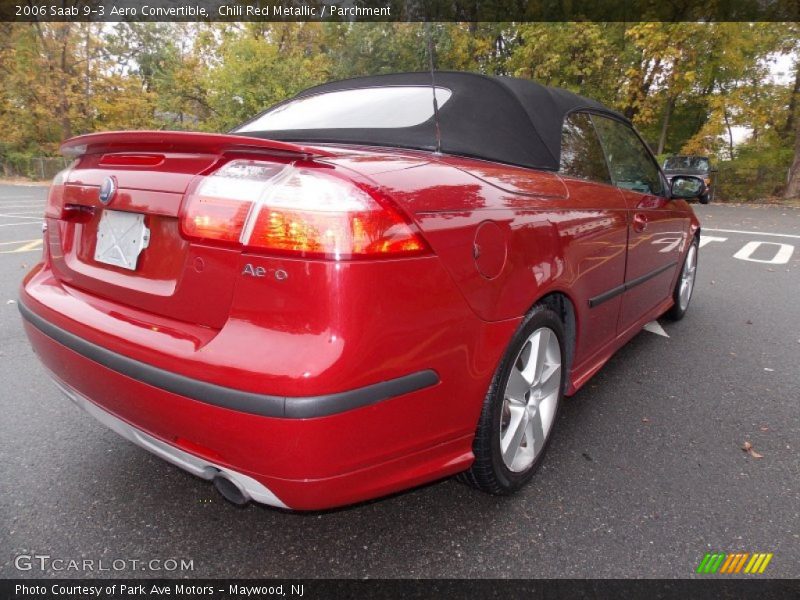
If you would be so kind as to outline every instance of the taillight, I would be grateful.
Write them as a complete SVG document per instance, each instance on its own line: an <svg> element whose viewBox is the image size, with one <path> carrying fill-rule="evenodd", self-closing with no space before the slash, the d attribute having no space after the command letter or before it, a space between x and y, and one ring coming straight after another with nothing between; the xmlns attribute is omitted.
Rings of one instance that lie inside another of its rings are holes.
<svg viewBox="0 0 800 600"><path fill-rule="evenodd" d="M256 251L340 259L368 258L419 254L426 251L427 246L413 227L391 203L378 192L333 170L248 160L234 160L195 182L185 199L181 217L181 228L185 238L237 246Z"/></svg>
<svg viewBox="0 0 800 600"><path fill-rule="evenodd" d="M45 207L45 217L60 219L62 216L64 202L65 182L72 168L72 165L56 174L49 189L47 201Z"/></svg>

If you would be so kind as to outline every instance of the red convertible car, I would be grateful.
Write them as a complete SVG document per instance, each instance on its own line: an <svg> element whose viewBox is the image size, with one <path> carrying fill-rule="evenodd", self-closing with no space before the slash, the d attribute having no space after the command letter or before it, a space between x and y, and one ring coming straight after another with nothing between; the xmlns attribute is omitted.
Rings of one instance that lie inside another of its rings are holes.
<svg viewBox="0 0 800 600"><path fill-rule="evenodd" d="M380 76L336 82L313 88L264 112L227 135L147 131L89 134L66 141L61 150L75 161L52 183L46 207L43 259L24 279L19 304L26 331L36 352L66 396L124 437L215 485L227 499L301 510L335 507L391 493L454 474L490 494L513 493L529 480L545 454L563 396L574 394L643 324L664 314L682 318L693 292L700 227L686 199L703 194L703 181L686 175L668 184L648 148L626 119L600 104L567 92L512 78L435 72Z"/></svg>

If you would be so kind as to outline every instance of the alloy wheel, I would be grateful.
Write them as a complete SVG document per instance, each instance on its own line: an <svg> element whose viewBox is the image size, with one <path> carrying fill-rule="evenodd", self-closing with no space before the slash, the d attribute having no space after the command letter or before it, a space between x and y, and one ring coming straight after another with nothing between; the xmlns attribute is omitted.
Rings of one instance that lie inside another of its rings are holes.
<svg viewBox="0 0 800 600"><path fill-rule="evenodd" d="M526 341L513 364L504 393L500 425L500 448L504 464L511 472L523 472L531 466L541 451L552 427L560 391L561 379L561 348L556 333L548 327L542 327L533 332Z"/></svg>
<svg viewBox="0 0 800 600"><path fill-rule="evenodd" d="M688 306L694 287L697 263L697 248L696 244L692 244L689 249L681 274L681 278L679 292L679 302L681 310L684 311Z"/></svg>

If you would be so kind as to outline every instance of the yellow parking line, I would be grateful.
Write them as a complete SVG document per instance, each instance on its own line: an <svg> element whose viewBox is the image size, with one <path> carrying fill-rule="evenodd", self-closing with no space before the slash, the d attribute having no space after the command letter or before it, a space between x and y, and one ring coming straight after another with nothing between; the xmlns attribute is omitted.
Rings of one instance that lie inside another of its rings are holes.
<svg viewBox="0 0 800 600"><path fill-rule="evenodd" d="M10 241L0 242L0 246L12 245L19 244L25 244L30 242L37 241L38 238L34 239L22 240Z"/></svg>
<svg viewBox="0 0 800 600"><path fill-rule="evenodd" d="M33 240L21 242L6 242L0 243L1 245L19 244L21 243L22 245L12 250L6 250L0 251L0 254L11 253L20 253L25 252L34 251L38 249L42 246L42 239Z"/></svg>

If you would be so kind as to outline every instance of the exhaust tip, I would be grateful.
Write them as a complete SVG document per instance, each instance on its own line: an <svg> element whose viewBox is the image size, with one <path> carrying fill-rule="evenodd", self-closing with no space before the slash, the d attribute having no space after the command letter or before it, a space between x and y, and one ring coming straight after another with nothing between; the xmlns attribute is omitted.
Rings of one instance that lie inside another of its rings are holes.
<svg viewBox="0 0 800 600"><path fill-rule="evenodd" d="M243 507L249 503L250 499L238 484L221 473L213 477L213 483L218 492L228 501L237 506Z"/></svg>

